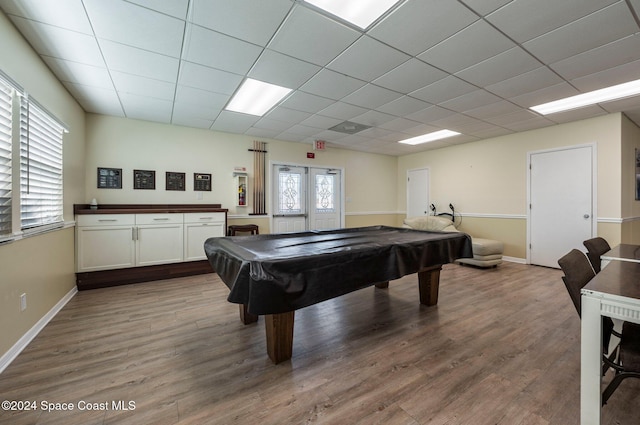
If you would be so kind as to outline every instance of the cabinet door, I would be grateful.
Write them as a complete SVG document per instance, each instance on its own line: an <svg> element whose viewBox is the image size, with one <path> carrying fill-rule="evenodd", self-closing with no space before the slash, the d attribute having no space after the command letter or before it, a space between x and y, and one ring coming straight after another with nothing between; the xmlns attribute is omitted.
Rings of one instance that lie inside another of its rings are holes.
<svg viewBox="0 0 640 425"><path fill-rule="evenodd" d="M224 222L219 223L187 223L184 227L184 239L184 261L191 261L207 259L204 250L204 242L211 237L220 237L225 235Z"/></svg>
<svg viewBox="0 0 640 425"><path fill-rule="evenodd" d="M136 265L141 266L179 262L183 261L183 224L181 223L170 223L158 225L137 225Z"/></svg>
<svg viewBox="0 0 640 425"><path fill-rule="evenodd" d="M135 242L133 239L133 226L129 225L120 226L77 227L77 271L81 272L133 267L135 264Z"/></svg>

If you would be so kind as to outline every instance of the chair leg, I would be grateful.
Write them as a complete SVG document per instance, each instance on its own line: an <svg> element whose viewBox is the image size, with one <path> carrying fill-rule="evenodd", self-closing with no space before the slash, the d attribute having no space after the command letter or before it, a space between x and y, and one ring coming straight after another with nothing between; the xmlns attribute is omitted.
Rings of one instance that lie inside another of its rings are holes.
<svg viewBox="0 0 640 425"><path fill-rule="evenodd" d="M634 372L621 372L617 373L609 384L605 389L602 396L602 405L606 404L608 400L624 379L632 377L640 378L640 373Z"/></svg>

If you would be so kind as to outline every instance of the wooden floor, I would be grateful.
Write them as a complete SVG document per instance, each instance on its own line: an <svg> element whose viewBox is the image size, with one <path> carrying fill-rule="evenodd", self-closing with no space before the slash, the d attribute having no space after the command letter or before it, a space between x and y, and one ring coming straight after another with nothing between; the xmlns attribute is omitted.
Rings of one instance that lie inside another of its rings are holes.
<svg viewBox="0 0 640 425"><path fill-rule="evenodd" d="M215 274L79 292L0 376L0 395L3 400L35 401L37 410L19 413L0 411L0 424L280 424L377 424L570 425L579 423L579 319L562 283L560 270L506 263L495 269L484 270L448 264L442 272L439 305L433 308L419 305L416 275L392 282L389 289L369 288L295 312L294 359L274 366L265 352L264 320L246 327L240 323L237 306L226 302L228 290ZM640 380L626 380L604 408L603 424L640 424ZM43 403L73 403L74 411L42 412ZM87 406L109 410L85 410Z"/></svg>

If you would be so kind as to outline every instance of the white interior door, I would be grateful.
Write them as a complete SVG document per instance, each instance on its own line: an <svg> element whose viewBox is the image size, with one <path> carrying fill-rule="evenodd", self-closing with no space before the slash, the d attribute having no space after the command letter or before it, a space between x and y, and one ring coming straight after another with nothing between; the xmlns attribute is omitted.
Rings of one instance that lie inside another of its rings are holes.
<svg viewBox="0 0 640 425"><path fill-rule="evenodd" d="M310 230L336 229L342 227L341 210L341 171L336 169L316 168L311 168L309 174L309 181L310 191L313 195L309 199L310 203L309 208L309 226Z"/></svg>
<svg viewBox="0 0 640 425"><path fill-rule="evenodd" d="M558 268L557 260L573 248L584 249L582 242L595 234L595 193L594 150L593 146L580 146L556 150L529 154L530 167L529 240L528 249L529 263Z"/></svg>
<svg viewBox="0 0 640 425"><path fill-rule="evenodd" d="M428 167L423 169L409 170L407 174L407 217L424 216L429 214L429 171Z"/></svg>
<svg viewBox="0 0 640 425"><path fill-rule="evenodd" d="M278 165L274 165L272 170L273 206L273 233L283 233L303 231L307 229L307 167L298 167Z"/></svg>

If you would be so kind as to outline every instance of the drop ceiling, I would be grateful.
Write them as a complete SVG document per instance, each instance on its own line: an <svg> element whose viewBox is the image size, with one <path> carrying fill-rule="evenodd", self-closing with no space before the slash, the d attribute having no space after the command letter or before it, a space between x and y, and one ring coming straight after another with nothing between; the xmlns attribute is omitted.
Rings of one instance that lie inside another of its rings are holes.
<svg viewBox="0 0 640 425"><path fill-rule="evenodd" d="M396 156L603 115L621 111L640 126L640 96L546 116L528 110L534 105L640 78L640 0L402 0L365 31L351 26L298 0L0 0L2 10L86 112L249 135L261 139L274 139L311 144L315 140L324 140L328 146ZM287 98L262 117L226 111L224 107L244 79L248 77L294 89ZM460 131L459 136L418 146L401 145L397 141L441 129ZM346 121L360 125L364 129L353 134L330 129Z"/></svg>

